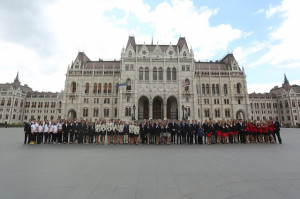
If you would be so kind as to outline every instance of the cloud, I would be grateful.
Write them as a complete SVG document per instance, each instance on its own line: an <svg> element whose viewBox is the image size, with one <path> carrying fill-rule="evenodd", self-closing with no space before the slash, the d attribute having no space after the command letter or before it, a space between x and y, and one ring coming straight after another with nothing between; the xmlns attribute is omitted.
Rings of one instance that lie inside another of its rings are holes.
<svg viewBox="0 0 300 199"><path fill-rule="evenodd" d="M261 8L262 9L260 9L253 13L253 15L256 15L261 14L265 12L265 10Z"/></svg>
<svg viewBox="0 0 300 199"><path fill-rule="evenodd" d="M158 3L154 8L150 6L142 0L133 0L129 1L119 0L89 0L85 1L63 0L35 1L5 1L0 2L0 32L1 56L11 59L0 62L0 69L11 75L1 76L3 80L11 82L19 68L21 81L38 90L44 90L57 91L64 87L65 73L69 64L74 60L79 50L84 50L88 57L93 60L100 58L109 59L119 59L122 48L126 43L129 35L134 33L137 42L150 42L153 34L154 39L160 43L169 44L169 42L176 43L180 35L186 37L189 45L193 45L195 59L208 59L214 56L219 52L227 49L230 43L246 34L228 24L211 25L210 19L218 14L219 8L196 7L191 0L176 0Z"/></svg>
<svg viewBox="0 0 300 199"><path fill-rule="evenodd" d="M268 92L275 86L281 86L282 82L272 82L274 83L260 84L248 84L247 89L248 87L248 93L254 93L252 92L259 93L263 93Z"/></svg>
<svg viewBox="0 0 300 199"><path fill-rule="evenodd" d="M251 64L253 66L257 66L261 65L268 64L275 66L294 65L294 62L300 62L300 57L298 51L300 45L300 41L299 37L300 33L300 28L295 28L298 21L300 17L299 8L300 10L300 4L298 1L288 0L283 0L281 5L276 7L269 6L271 7L268 11L267 17L273 17L276 13L281 15L279 17L283 20L280 25L276 28L272 28L269 34L269 39L268 43L271 43L267 47L266 53L261 56L257 61Z"/></svg>

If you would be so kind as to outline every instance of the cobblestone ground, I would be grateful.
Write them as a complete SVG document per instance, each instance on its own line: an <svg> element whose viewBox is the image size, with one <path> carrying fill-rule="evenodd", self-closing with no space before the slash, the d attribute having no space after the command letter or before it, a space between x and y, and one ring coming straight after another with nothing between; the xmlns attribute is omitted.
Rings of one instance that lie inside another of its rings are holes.
<svg viewBox="0 0 300 199"><path fill-rule="evenodd" d="M239 199L250 198L256 199L299 198L300 194L300 129L281 129L283 144L239 144L217 145L128 145L124 146L118 145L43 145L23 145L23 129L8 129L0 128L0 198L7 199L56 199L60 198L67 199L100 199L120 198L124 199L143 198L160 199L177 198L195 199L204 198L235 198Z"/></svg>

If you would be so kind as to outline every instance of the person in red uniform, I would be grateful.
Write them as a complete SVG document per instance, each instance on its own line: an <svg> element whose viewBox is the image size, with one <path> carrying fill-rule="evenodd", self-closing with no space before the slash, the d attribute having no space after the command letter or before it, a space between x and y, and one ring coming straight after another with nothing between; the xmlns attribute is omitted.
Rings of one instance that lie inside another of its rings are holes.
<svg viewBox="0 0 300 199"><path fill-rule="evenodd" d="M271 143L275 143L274 136L273 138L274 129L274 125L269 119L268 124L268 128L270 141Z"/></svg>
<svg viewBox="0 0 300 199"><path fill-rule="evenodd" d="M215 129L217 136L217 143L220 144L221 142L221 137L222 133L221 129L222 129L221 125L222 125L220 120L219 119L218 123L215 124Z"/></svg>
<svg viewBox="0 0 300 199"><path fill-rule="evenodd" d="M252 122L249 122L249 132L250 140L253 145L254 141L254 135L255 137L254 132L254 127Z"/></svg>
<svg viewBox="0 0 300 199"><path fill-rule="evenodd" d="M245 135L246 143L249 143L249 139L250 127L250 123L248 122L246 122L245 127Z"/></svg>
<svg viewBox="0 0 300 199"><path fill-rule="evenodd" d="M262 143L263 143L263 126L262 122L259 122L258 125L258 130L259 142Z"/></svg>
<svg viewBox="0 0 300 199"><path fill-rule="evenodd" d="M233 139L234 131L233 121L229 121L228 130L228 135L229 143L233 143Z"/></svg>
<svg viewBox="0 0 300 199"><path fill-rule="evenodd" d="M269 137L268 126L266 122L264 122L263 130L264 132L263 131L265 142L265 143L269 143Z"/></svg>

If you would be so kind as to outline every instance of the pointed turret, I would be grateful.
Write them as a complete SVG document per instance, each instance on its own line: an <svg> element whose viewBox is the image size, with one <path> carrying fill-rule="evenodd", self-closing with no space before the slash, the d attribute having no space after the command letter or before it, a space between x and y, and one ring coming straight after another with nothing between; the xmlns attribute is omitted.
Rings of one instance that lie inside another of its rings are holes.
<svg viewBox="0 0 300 199"><path fill-rule="evenodd" d="M18 70L16 77L14 81L20 82L19 81L19 72Z"/></svg>
<svg viewBox="0 0 300 199"><path fill-rule="evenodd" d="M284 74L284 84L289 84L289 82L287 78L285 72Z"/></svg>
<svg viewBox="0 0 300 199"><path fill-rule="evenodd" d="M288 80L286 76L286 74L284 74L284 81L282 85L283 88L287 91L291 90L290 89L290 85Z"/></svg>

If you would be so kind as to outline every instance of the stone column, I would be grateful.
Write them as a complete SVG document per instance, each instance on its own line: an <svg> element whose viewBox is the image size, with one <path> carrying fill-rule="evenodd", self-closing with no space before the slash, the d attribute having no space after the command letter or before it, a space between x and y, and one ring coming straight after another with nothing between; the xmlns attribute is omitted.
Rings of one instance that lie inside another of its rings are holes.
<svg viewBox="0 0 300 199"><path fill-rule="evenodd" d="M165 121L167 118L167 103L164 103L163 106L163 117Z"/></svg>
<svg viewBox="0 0 300 199"><path fill-rule="evenodd" d="M150 101L149 104L149 119L152 119L153 118L153 114L152 101Z"/></svg>

